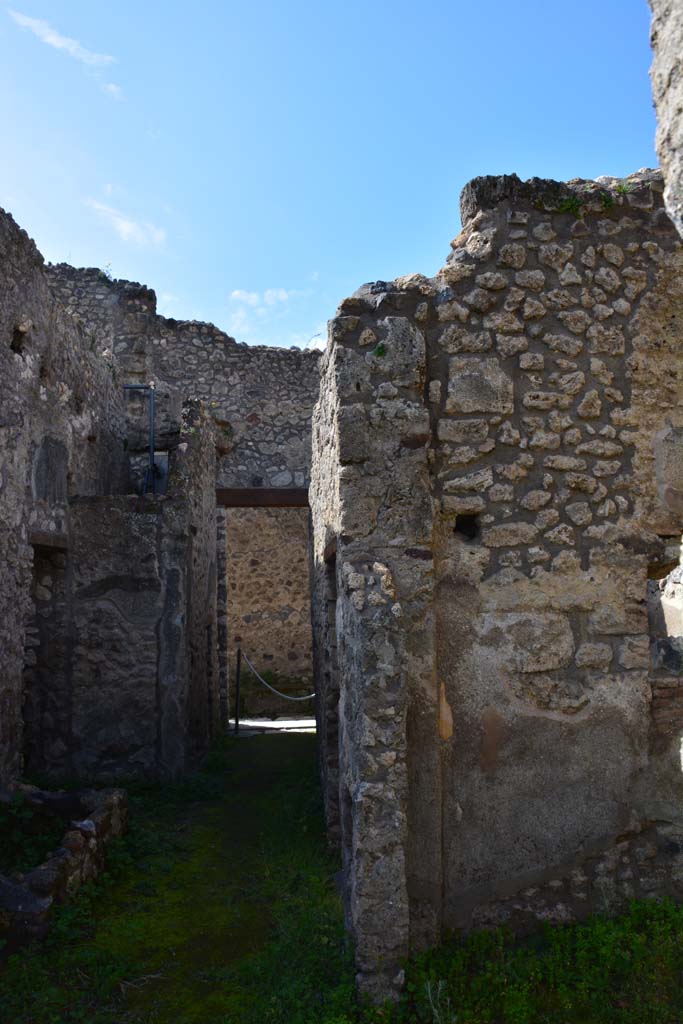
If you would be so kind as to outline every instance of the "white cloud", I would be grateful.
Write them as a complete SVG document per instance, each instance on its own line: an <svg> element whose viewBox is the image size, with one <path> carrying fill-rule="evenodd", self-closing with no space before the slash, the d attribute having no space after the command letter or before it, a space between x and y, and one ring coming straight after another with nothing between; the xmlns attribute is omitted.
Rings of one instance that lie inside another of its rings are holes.
<svg viewBox="0 0 683 1024"><path fill-rule="evenodd" d="M140 222L112 207L88 197L84 202L86 206L95 211L101 219L112 227L122 241L140 246L155 245L160 245L166 240L166 232L150 222Z"/></svg>
<svg viewBox="0 0 683 1024"><path fill-rule="evenodd" d="M241 303L253 307L260 307L257 311L258 315L263 315L266 306L271 307L288 302L292 298L308 293L296 290L287 290L281 287L266 289L263 293L239 289L231 291L230 300L236 303Z"/></svg>
<svg viewBox="0 0 683 1024"><path fill-rule="evenodd" d="M166 304L174 304L180 301L178 296L172 293L166 292L162 292L159 297L159 301Z"/></svg>
<svg viewBox="0 0 683 1024"><path fill-rule="evenodd" d="M8 7L7 13L20 27L28 29L39 39L46 44L65 53L72 58L89 67L103 67L116 63L116 58L110 55L96 53L87 49L78 40L62 35L50 26L46 21L29 17Z"/></svg>
<svg viewBox="0 0 683 1024"><path fill-rule="evenodd" d="M104 92L115 100L122 101L124 98L123 90L119 85L109 82L102 83L102 88Z"/></svg>
<svg viewBox="0 0 683 1024"><path fill-rule="evenodd" d="M229 318L227 330L229 334L239 340L251 334L251 326L249 322L249 312L244 308L240 308Z"/></svg>
<svg viewBox="0 0 683 1024"><path fill-rule="evenodd" d="M264 300L266 304L271 306L281 302L287 302L293 293L289 292L283 288L272 288L266 290L264 294Z"/></svg>
<svg viewBox="0 0 683 1024"><path fill-rule="evenodd" d="M228 332L239 340L252 344L272 344L274 339L278 339L275 343L281 346L294 345L301 347L324 348L326 328L325 324L313 331L303 333L293 333L287 330L287 322L296 311L288 304L292 300L311 295L311 289L299 290L276 287L258 291L250 291L242 289L233 290L229 296L229 309Z"/></svg>
<svg viewBox="0 0 683 1024"><path fill-rule="evenodd" d="M253 307L258 306L261 300L258 292L252 292L240 289L231 291L230 299L236 302L242 303Z"/></svg>
<svg viewBox="0 0 683 1024"><path fill-rule="evenodd" d="M324 350L326 346L327 336L327 324L323 322L309 332L290 333L288 340L289 344L307 350Z"/></svg>

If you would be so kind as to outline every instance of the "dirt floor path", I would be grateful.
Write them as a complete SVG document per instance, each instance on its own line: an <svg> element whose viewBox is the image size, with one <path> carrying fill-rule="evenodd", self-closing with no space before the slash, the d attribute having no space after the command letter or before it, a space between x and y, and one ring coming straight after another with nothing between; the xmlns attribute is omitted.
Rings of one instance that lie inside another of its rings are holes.
<svg viewBox="0 0 683 1024"><path fill-rule="evenodd" d="M327 850L322 827L313 735L275 735L231 741L211 755L203 771L178 784L131 791L131 834L112 855L112 879L92 889L63 911L47 947L18 955L0 970L0 1019L3 1024L105 1024L219 1024L323 1020L348 1001L353 976L341 922L341 909L332 876L337 867Z"/></svg>

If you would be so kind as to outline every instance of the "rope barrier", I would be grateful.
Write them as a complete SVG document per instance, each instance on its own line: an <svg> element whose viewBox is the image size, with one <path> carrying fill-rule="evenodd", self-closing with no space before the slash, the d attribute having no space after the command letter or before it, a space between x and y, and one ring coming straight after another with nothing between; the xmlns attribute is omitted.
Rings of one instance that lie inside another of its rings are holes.
<svg viewBox="0 0 683 1024"><path fill-rule="evenodd" d="M287 700L296 701L300 701L309 700L315 697L315 693L305 696L293 696L285 694L276 689L264 680L250 661L246 654L242 650L242 656L256 678L268 689L275 694Z"/></svg>

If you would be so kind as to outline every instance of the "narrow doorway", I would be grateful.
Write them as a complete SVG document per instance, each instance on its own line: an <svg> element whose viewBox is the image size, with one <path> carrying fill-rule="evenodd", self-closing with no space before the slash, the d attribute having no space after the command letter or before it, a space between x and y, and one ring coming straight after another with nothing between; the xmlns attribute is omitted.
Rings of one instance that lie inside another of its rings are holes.
<svg viewBox="0 0 683 1024"><path fill-rule="evenodd" d="M237 710L242 728L257 728L261 731L315 729L310 585L309 578L309 516L307 507L245 507L225 509L227 662L230 716L233 727ZM236 681L238 650L240 654L240 688L238 710Z"/></svg>

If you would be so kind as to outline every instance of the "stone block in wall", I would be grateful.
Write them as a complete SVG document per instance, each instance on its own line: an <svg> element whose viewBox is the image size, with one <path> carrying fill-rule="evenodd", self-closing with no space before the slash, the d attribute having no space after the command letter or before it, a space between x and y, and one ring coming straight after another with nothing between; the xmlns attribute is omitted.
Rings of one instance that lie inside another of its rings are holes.
<svg viewBox="0 0 683 1024"><path fill-rule="evenodd" d="M574 654L575 642L568 618L564 615L549 613L499 613L483 616L479 632L479 642L484 645L505 650L511 669L524 673L547 671L567 667L571 662Z"/></svg>
<svg viewBox="0 0 683 1024"><path fill-rule="evenodd" d="M447 413L509 413L513 411L513 381L502 369L497 360L462 357L453 357L449 363L448 391L445 408Z"/></svg>

